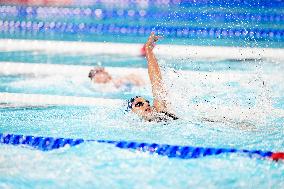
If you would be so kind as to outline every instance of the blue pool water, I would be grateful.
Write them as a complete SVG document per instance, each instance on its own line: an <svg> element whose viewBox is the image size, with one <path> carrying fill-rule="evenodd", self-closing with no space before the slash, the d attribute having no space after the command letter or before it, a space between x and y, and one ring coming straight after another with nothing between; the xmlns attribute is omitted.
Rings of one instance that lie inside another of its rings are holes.
<svg viewBox="0 0 284 189"><path fill-rule="evenodd" d="M140 120L129 113L125 113L125 107L45 106L40 106L13 104L2 104L0 111L0 132L5 133L14 133L28 135L95 139L122 140L211 147L228 147L277 151L283 151L283 117L265 110L257 115L248 115L248 119L242 122L223 120L214 123L205 121L199 118L192 108L195 104L206 104L228 106L240 105L242 107L263 107L267 105L283 110L283 84L282 64L268 61L213 61L175 60L161 59L164 77L171 95L181 98L175 100L176 105L175 110L182 119L178 121L165 124L161 123L147 123ZM145 153L119 149L107 144L88 143L70 148L65 148L48 152L43 152L24 147L17 147L0 145L2 154L1 159L0 182L2 187L16 187L20 185L24 188L45 186L46 188L76 186L83 188L94 187L107 188L111 187L120 188L128 188L153 187L166 188L170 187L183 188L193 187L202 188L209 186L213 188L241 188L245 186L249 188L275 188L283 186L284 168L283 163L277 163L266 160L253 159L240 155L222 155L190 160L171 159ZM0 88L2 92L30 93L127 99L138 93L134 89L127 92L123 91L118 91L102 94L98 89L94 89L87 77L83 82L78 76L71 77L52 75L10 75L0 75ZM91 57L61 54L37 54L29 56L32 52L16 52L22 56L13 58L12 53L3 52L2 61L36 63L68 64L84 66L86 60ZM104 56L96 56L86 65L93 66L99 62L103 65L112 66L119 64L132 67L139 65L145 67L144 59L137 57ZM215 73L223 80L217 83L208 79L205 84L202 78L195 79L192 73L200 74L211 75ZM151 99L149 86L145 86L139 93ZM239 74L238 78L231 80L225 78L231 74ZM265 80L265 87L261 84Z"/></svg>
<svg viewBox="0 0 284 189"><path fill-rule="evenodd" d="M180 118L177 122L153 123L144 122L131 113L125 111L126 106L63 106L10 103L0 103L0 133L10 133L28 135L103 140L121 140L165 144L255 150L284 151L284 87L283 60L213 60L159 57L159 61L170 98L173 102L173 109ZM72 147L66 147L56 150L44 152L25 146L0 145L0 188L159 188L284 188L284 163L271 161L266 159L250 158L240 154L226 154L186 160L165 157L145 152L121 149L109 144L91 142ZM20 13L10 14L0 6L0 38L78 41L105 41L110 42L145 43L148 28L156 29L163 26L173 33L160 32L166 37L161 43L169 44L223 46L238 46L284 48L283 25L283 3L279 6L268 6L221 7L214 5L206 6L164 7L145 10L157 14L152 21L148 18L126 17L130 10L140 11L137 7L126 7L124 13L112 18L94 19L93 17L52 15L41 17L36 14L37 7L31 10L26 7L18 8ZM30 51L0 51L0 92L14 93L59 95L77 97L111 98L125 101L133 96L140 95L152 100L151 89L149 83L144 86L111 90L107 90L102 86L92 84L87 76L77 75L55 74L51 72L40 74L32 72L20 74L19 68L15 67L17 74L3 71L3 64L8 62L12 64L23 63L27 65L61 65L86 67L90 68L99 65L109 68L147 68L144 57L121 55L96 55L61 53L48 53L40 50ZM144 33L116 33L108 28L107 34L91 32L93 25L79 31L77 25L82 24L101 24L105 27L114 22L120 28L143 27ZM163 20L159 14L168 9L171 14L190 13L186 20L176 15ZM178 36L177 27L189 27L194 33L185 37ZM46 28L35 31L26 26L29 21L41 25L46 24ZM206 27L214 29L214 36L206 36L199 31ZM254 34L235 37L244 28ZM231 29L235 32L233 37L222 31ZM210 107L203 111L197 108L201 106ZM94 11L105 7L89 7ZM111 11L118 12L121 7L115 7ZM49 27L53 21L58 27ZM147 75L142 75L147 82ZM249 12L250 16L242 16ZM17 26L17 22L24 26Z"/></svg>

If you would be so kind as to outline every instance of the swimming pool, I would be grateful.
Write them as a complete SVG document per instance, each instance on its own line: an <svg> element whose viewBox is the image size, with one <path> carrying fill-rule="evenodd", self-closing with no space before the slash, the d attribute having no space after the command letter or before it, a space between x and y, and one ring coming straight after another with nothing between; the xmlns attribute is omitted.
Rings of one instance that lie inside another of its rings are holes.
<svg viewBox="0 0 284 189"><path fill-rule="evenodd" d="M1 105L1 133L11 133L29 135L92 139L121 140L167 144L228 148L255 149L277 151L283 150L283 89L282 64L268 60L252 61L214 60L183 60L162 58L163 71L170 93L175 100L175 111L183 118L179 121L165 124L159 123L146 123L125 113L125 106L78 106L21 104L15 103ZM162 188L169 187L186 188L190 186L203 188L209 185L213 188L236 188L245 186L251 188L255 186L260 188L279 187L283 186L283 164L266 160L252 159L238 154L213 156L199 159L185 160L173 159L141 152L118 149L108 144L92 143L85 143L78 146L46 152L37 151L27 147L19 147L0 145L2 153L1 160L1 181L3 187L42 187L66 187L70 186L87 187L91 186L104 188L113 187L158 187ZM100 97L125 100L138 93L134 89L129 91L118 91L102 93L98 87L94 89L87 77L88 69L100 62L115 73L124 75L126 70L136 69L137 64L143 64L144 59L136 56L104 55L94 55L93 62L88 63L89 55L60 54L28 52L17 52L22 59L10 55L14 52L2 52L1 87L1 92L94 97ZM151 96L148 83L143 89L139 89L139 93L147 97ZM213 119L221 119L218 123L202 121L201 116L208 116ZM142 65L139 73L146 75L145 65ZM206 106L207 108L194 110L196 105ZM209 112L207 107L213 107L218 109ZM251 114L241 115L244 109ZM56 66L57 72L53 72L51 66ZM61 59L68 60L71 62L60 62ZM43 57L51 57L48 62ZM224 115L228 118L221 120ZM129 67L128 62L133 62Z"/></svg>
<svg viewBox="0 0 284 189"><path fill-rule="evenodd" d="M151 123L145 122L126 111L126 100L136 95L142 95L151 100L151 90L147 75L145 59L139 55L141 45L122 44L124 49L111 38L109 46L101 53L102 44L92 43L91 47L82 42L66 42L66 47L60 51L61 43L52 41L19 41L14 39L0 46L0 133L8 133L48 137L79 138L94 140L103 140L130 141L176 145L272 151L284 151L284 145L284 99L283 50L281 41L256 41L260 47L267 45L275 49L234 49L228 48L216 50L215 47L203 50L196 46L196 53L180 39L175 42L168 39L165 43L171 43L172 56L166 54L166 45L161 47L157 52L170 99L174 99L173 109L181 119L175 122L161 123ZM88 142L72 147L66 147L51 151L40 151L25 145L17 146L0 144L0 188L182 188L282 188L284 184L284 164L241 154L223 154L187 160L162 156L141 151L117 148L113 145L95 142ZM87 77L89 69L98 65L105 66L114 76L122 76L131 72L141 75L147 84L141 88L108 89L103 86L94 86ZM28 40L42 38L40 33L29 36L27 31L11 33L4 28L1 37L14 36L27 36ZM132 39L144 41L144 36L124 36L119 40L133 43ZM89 34L71 34L73 38L87 39ZM61 36L48 33L42 37L49 40ZM60 101L65 98L74 99L74 103ZM54 104L47 103L47 98L53 98ZM223 39L240 44L237 39ZM227 46L230 42L218 41ZM80 97L86 97L86 104ZM267 10L277 15L277 11ZM210 52L215 52L216 56L211 56ZM9 98L4 94L12 94ZM108 39L107 35L101 38ZM197 39L196 44L201 45ZM265 21L262 26L267 26Z"/></svg>

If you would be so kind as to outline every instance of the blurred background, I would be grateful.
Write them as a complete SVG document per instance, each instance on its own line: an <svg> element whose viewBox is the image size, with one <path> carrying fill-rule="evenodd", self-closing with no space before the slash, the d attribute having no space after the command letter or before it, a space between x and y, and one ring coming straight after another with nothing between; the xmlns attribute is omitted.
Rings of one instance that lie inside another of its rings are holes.
<svg viewBox="0 0 284 189"><path fill-rule="evenodd" d="M97 41L126 42L144 42L147 35L153 30L164 36L163 43L174 43L178 44L240 46L265 47L283 47L284 35L284 1L279 0L178 0L0 0L0 38L7 38L43 39L62 40Z"/></svg>

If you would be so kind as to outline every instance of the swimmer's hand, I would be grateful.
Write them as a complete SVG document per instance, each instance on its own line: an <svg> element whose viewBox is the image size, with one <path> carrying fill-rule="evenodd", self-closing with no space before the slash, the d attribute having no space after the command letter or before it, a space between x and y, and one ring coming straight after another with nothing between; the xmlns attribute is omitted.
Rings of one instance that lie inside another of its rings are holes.
<svg viewBox="0 0 284 189"><path fill-rule="evenodd" d="M155 45L156 42L161 38L163 37L161 36L154 35L156 34L153 32L152 31L145 45L145 47L146 51L150 51L148 50L152 51L154 49Z"/></svg>

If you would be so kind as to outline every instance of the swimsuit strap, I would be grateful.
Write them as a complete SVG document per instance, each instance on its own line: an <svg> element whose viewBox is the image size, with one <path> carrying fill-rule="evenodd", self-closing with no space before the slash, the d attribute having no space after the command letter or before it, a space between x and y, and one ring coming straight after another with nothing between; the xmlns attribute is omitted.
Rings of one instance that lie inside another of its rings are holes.
<svg viewBox="0 0 284 189"><path fill-rule="evenodd" d="M160 112L171 118L174 120L180 119L178 117L172 113L162 111Z"/></svg>
<svg viewBox="0 0 284 189"><path fill-rule="evenodd" d="M163 111L157 113L160 113L160 115L155 116L153 119L149 119L148 121L150 122L153 121L160 122L164 122L172 120L175 120L180 119L178 117L171 113ZM161 114L165 114L163 115L165 116L161 116Z"/></svg>

